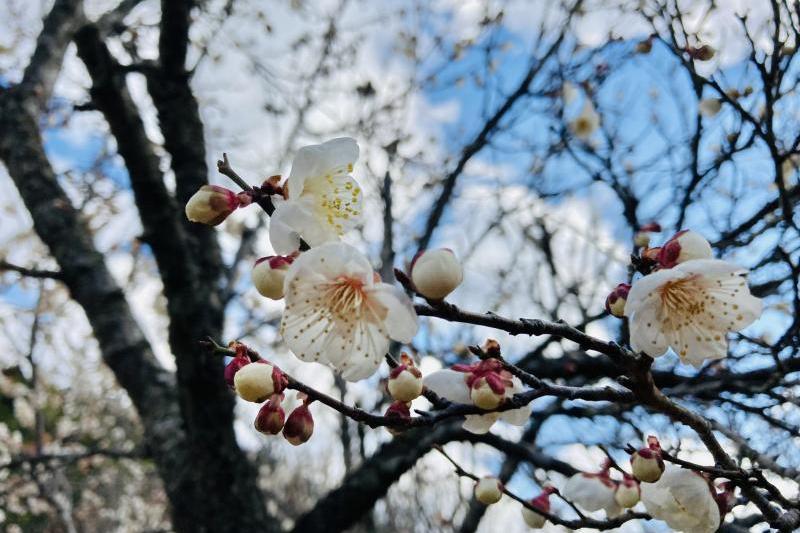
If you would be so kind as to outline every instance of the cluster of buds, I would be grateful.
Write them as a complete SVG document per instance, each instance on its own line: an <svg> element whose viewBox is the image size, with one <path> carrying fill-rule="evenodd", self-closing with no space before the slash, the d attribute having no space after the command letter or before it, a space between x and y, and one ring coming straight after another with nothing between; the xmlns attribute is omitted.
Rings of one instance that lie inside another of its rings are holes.
<svg viewBox="0 0 800 533"><path fill-rule="evenodd" d="M511 373L504 369L502 362L498 359L492 357L470 365L458 364L453 366L452 370L466 373L465 381L470 390L470 396L474 405L482 409L489 410L496 409L505 399L507 390L513 386Z"/></svg>
<svg viewBox="0 0 800 533"><path fill-rule="evenodd" d="M296 255L288 256L271 256L263 257L257 260L251 274L251 278L254 286L261 295L274 300L279 300L283 298L284 294L284 283L286 272L294 260Z"/></svg>
<svg viewBox="0 0 800 533"><path fill-rule="evenodd" d="M555 492L555 488L546 485L539 495L530 501L531 506L545 513L550 514L550 507L549 495ZM547 520L545 516L536 512L526 507L522 507L522 513L523 519L527 526L534 529L539 529L543 528Z"/></svg>
<svg viewBox="0 0 800 533"><path fill-rule="evenodd" d="M229 345L235 351L235 355L224 369L224 377L226 382L243 400L258 403L265 402L260 409L254 421L254 428L265 435L276 435L282 431L285 439L293 445L298 445L307 441L313 433L314 422L308 407L311 401L306 394L298 394L298 399L302 400L302 404L291 412L287 419L281 404L284 398L284 392L288 385L288 377L275 365L264 359L251 360L251 352L245 344L233 342Z"/></svg>
<svg viewBox="0 0 800 533"><path fill-rule="evenodd" d="M404 353L401 356L401 364L391 370L387 385L388 392L394 400L407 403L412 401L421 395L423 387L422 375L420 371L415 365L413 360L408 354Z"/></svg>
<svg viewBox="0 0 800 533"><path fill-rule="evenodd" d="M477 481L474 488L474 495L477 501L485 505L490 505L498 502L502 497L504 488L503 484L499 479L490 476L486 476Z"/></svg>
<svg viewBox="0 0 800 533"><path fill-rule="evenodd" d="M665 469L665 465L662 456L662 452L660 444L658 440L655 436L649 436L647 440L647 446L636 451L631 456L631 463L633 475L638 481L649 483L654 483L660 479Z"/></svg>
<svg viewBox="0 0 800 533"><path fill-rule="evenodd" d="M418 293L431 300L440 300L446 297L460 285L463 279L463 268L452 250L445 248L438 249L421 251L413 259L411 265L411 279Z"/></svg>
<svg viewBox="0 0 800 533"><path fill-rule="evenodd" d="M248 192L236 193L224 187L213 185L204 185L190 198L185 207L186 215L189 221L215 226L221 223L234 211L239 207L249 205L252 201L252 195Z"/></svg>

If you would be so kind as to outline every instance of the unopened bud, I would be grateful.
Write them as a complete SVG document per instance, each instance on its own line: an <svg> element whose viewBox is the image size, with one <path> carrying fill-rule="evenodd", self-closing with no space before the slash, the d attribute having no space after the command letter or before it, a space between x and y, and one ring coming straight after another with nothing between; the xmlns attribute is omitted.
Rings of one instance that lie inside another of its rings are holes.
<svg viewBox="0 0 800 533"><path fill-rule="evenodd" d="M251 274L251 278L254 286L261 295L274 300L278 300L284 297L284 281L286 272L293 261L293 257L289 256L267 256L257 260Z"/></svg>
<svg viewBox="0 0 800 533"><path fill-rule="evenodd" d="M302 444L309 440L313 433L314 427L314 422L307 405L304 403L293 410L287 419L283 428L283 435L286 440L295 446Z"/></svg>
<svg viewBox="0 0 800 533"><path fill-rule="evenodd" d="M393 399L403 402L410 402L421 395L423 387L422 375L418 368L413 365L413 361L407 354L403 354L402 359L402 363L393 369L390 373L388 381L388 390Z"/></svg>
<svg viewBox="0 0 800 533"><path fill-rule="evenodd" d="M641 231L637 231L634 235L633 241L635 246L639 248L644 248L649 246L651 240L651 236L649 232Z"/></svg>
<svg viewBox="0 0 800 533"><path fill-rule="evenodd" d="M619 318L623 318L627 298L632 285L625 283L621 283L608 295L605 304L606 310L612 315Z"/></svg>
<svg viewBox="0 0 800 533"><path fill-rule="evenodd" d="M660 443L656 437L650 436L648 439L648 447L640 449L633 453L631 457L631 463L633 475L636 479L642 482L653 483L659 480L665 469L664 462L662 458Z"/></svg>
<svg viewBox="0 0 800 533"><path fill-rule="evenodd" d="M490 505L498 502L502 498L503 492L503 485L500 480L494 477L484 477L477 481L474 490L474 495L477 501L486 505Z"/></svg>
<svg viewBox="0 0 800 533"><path fill-rule="evenodd" d="M711 246L709 242L699 234L690 230L682 230L669 239L661 248L658 257L658 263L663 268L671 268L679 264L689 260L700 259L711 259L713 255Z"/></svg>
<svg viewBox="0 0 800 533"><path fill-rule="evenodd" d="M652 39L648 38L637 43L635 48L635 52L639 54L647 54L651 52L652 48Z"/></svg>
<svg viewBox="0 0 800 533"><path fill-rule="evenodd" d="M625 473L623 481L618 484L615 493L615 500L622 508L632 508L640 501L640 487L636 480Z"/></svg>
<svg viewBox="0 0 800 533"><path fill-rule="evenodd" d="M705 98L699 101L698 108L700 115L705 117L710 118L718 114L722 107L722 101L717 98Z"/></svg>
<svg viewBox="0 0 800 533"><path fill-rule="evenodd" d="M497 408L501 403L505 396L505 387L498 388L492 386L493 384L488 377L482 377L476 380L471 387L470 394L473 404L481 409L490 410Z"/></svg>
<svg viewBox="0 0 800 533"><path fill-rule="evenodd" d="M411 417L409 408L409 404L401 401L395 401L389 405L384 415L387 418L396 419L402 421L409 421ZM388 427L386 428L391 434L396 435L402 433L403 429Z"/></svg>
<svg viewBox="0 0 800 533"><path fill-rule="evenodd" d="M273 380L273 373L274 367L262 360L260 360L242 367L235 373L234 380L234 386L237 393L243 400L259 403L264 401L276 392Z"/></svg>
<svg viewBox="0 0 800 533"><path fill-rule="evenodd" d="M487 339L484 344L482 348L483 352L488 356L494 358L500 357L501 353L501 347L498 341L494 339Z"/></svg>
<svg viewBox="0 0 800 533"><path fill-rule="evenodd" d="M540 529L544 527L547 519L542 515L526 507L522 507L522 513L523 519L528 527L535 529ZM545 487L542 493L538 496L530 501L531 506L544 512L550 514L550 506L549 495L555 490L551 487Z"/></svg>
<svg viewBox="0 0 800 533"><path fill-rule="evenodd" d="M270 435L276 435L283 429L285 421L285 413L280 403L281 399L281 395L273 395L270 400L263 405L259 411L255 419L254 424L255 429L262 433Z"/></svg>
<svg viewBox="0 0 800 533"><path fill-rule="evenodd" d="M707 61L713 58L716 54L716 50L712 47L708 45L703 45L699 47L688 47L686 50L689 55L694 59L701 61Z"/></svg>
<svg viewBox="0 0 800 533"><path fill-rule="evenodd" d="M233 389L234 387L234 378L238 371L243 367L251 363L250 359L246 356L237 354L224 368L224 378L229 387Z"/></svg>
<svg viewBox="0 0 800 533"><path fill-rule="evenodd" d="M411 267L411 278L418 292L427 298L434 300L443 299L459 286L463 279L463 268L452 250L443 248L441 249L423 251L414 258Z"/></svg>
<svg viewBox="0 0 800 533"><path fill-rule="evenodd" d="M232 191L223 187L214 185L204 185L190 198L185 207L186 217L191 221L216 226L222 222L236 209L241 205L249 203L247 195L238 195Z"/></svg>

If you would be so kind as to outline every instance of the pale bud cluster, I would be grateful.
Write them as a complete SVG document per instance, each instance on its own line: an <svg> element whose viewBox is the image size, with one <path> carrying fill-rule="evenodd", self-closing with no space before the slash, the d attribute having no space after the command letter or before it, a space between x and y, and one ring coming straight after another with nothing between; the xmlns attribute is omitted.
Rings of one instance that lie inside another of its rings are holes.
<svg viewBox="0 0 800 533"><path fill-rule="evenodd" d="M642 226L634 235L634 245L638 248L645 248L649 246L651 241L651 234L661 232L661 226L656 222L651 222Z"/></svg>
<svg viewBox="0 0 800 533"><path fill-rule="evenodd" d="M411 264L411 279L418 293L431 300L440 300L446 297L460 285L463 279L463 268L452 250L445 248L423 251L416 255Z"/></svg>
<svg viewBox="0 0 800 533"><path fill-rule="evenodd" d="M302 404L293 410L287 418L281 403L284 398L284 391L288 385L288 378L278 367L263 359L251 360L251 354L257 356L242 343L234 342L230 345L237 353L226 366L224 372L224 377L227 384L234 389L239 397L246 401L257 403L265 402L260 409L254 421L254 428L265 435L276 435L282 432L285 439L295 446L304 443L311 437L314 427L314 422L308 407L311 401L305 394L297 394Z"/></svg>

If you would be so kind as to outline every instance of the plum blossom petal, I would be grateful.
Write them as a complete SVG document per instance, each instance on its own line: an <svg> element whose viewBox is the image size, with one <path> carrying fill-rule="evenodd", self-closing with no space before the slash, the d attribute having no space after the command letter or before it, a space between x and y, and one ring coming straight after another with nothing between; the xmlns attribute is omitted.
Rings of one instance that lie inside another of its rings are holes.
<svg viewBox="0 0 800 533"><path fill-rule="evenodd" d="M304 147L299 150L288 178L284 184L285 200L276 199L276 209L272 216L270 224L270 241L278 254L287 254L299 249L301 237L311 247L337 240L343 233L357 224L361 211L362 196L359 184L349 175L359 154L358 144L352 138L338 138L321 144Z"/></svg>
<svg viewBox="0 0 800 533"><path fill-rule="evenodd" d="M281 333L289 348L300 360L326 363L341 373L346 380L355 381L366 378L376 371L388 350L391 338L406 343L416 334L416 316L404 293L395 291L387 283L375 282L373 270L367 259L353 247L342 243L328 243L302 253L287 271L284 286L286 306L281 325ZM398 321L400 325L391 322Z"/></svg>
<svg viewBox="0 0 800 533"><path fill-rule="evenodd" d="M693 471L669 465L662 476L656 483L642 483L641 488L641 499L647 510L654 518L665 521L674 531L682 531L686 533L713 533L719 527L721 519L719 507L707 480L701 475Z"/></svg>
<svg viewBox="0 0 800 533"><path fill-rule="evenodd" d="M747 271L724 261L713 259L693 259L680 264L673 268L660 270L634 282L625 305L625 315L630 318L631 343L633 348L654 357L662 356L671 347L681 358L683 362L698 366L706 360L724 358L727 353L726 333L743 329L759 317L762 309L761 301L750 294L746 282Z"/></svg>

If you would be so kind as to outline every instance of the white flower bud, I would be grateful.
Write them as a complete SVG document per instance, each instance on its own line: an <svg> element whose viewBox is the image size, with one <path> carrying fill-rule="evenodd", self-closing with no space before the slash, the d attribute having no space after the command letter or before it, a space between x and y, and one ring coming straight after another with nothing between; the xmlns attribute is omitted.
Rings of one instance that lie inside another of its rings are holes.
<svg viewBox="0 0 800 533"><path fill-rule="evenodd" d="M243 400L259 403L263 402L272 395L274 391L273 366L269 364L261 362L256 362L247 365L238 370L234 377L234 386L237 393Z"/></svg>
<svg viewBox="0 0 800 533"><path fill-rule="evenodd" d="M651 240L651 236L649 232L639 231L635 233L633 241L635 246L641 248L645 248L649 246Z"/></svg>
<svg viewBox="0 0 800 533"><path fill-rule="evenodd" d="M472 387L470 391L470 396L474 405L482 409L489 410L497 408L504 398L504 393L499 393L492 389L492 388L485 378L480 378Z"/></svg>
<svg viewBox="0 0 800 533"><path fill-rule="evenodd" d="M523 519L527 526L533 529L539 529L543 528L546 522L546 518L542 515L523 506L522 511Z"/></svg>
<svg viewBox="0 0 800 533"><path fill-rule="evenodd" d="M659 265L664 268L670 268L690 260L699 259L710 259L714 257L710 243L706 239L696 232L689 230L682 230L669 239L661 248L658 258Z"/></svg>
<svg viewBox="0 0 800 533"><path fill-rule="evenodd" d="M643 482L652 483L659 480L664 470L664 464L660 456L648 449L643 449L634 453L631 457L631 462L633 474L635 478Z"/></svg>
<svg viewBox="0 0 800 533"><path fill-rule="evenodd" d="M486 505L490 505L498 502L502 497L503 484L496 478L492 477L483 477L476 483L474 491L475 498L480 502Z"/></svg>
<svg viewBox="0 0 800 533"><path fill-rule="evenodd" d="M451 250L443 248L425 251L418 255L412 263L411 278L419 293L427 298L439 300L444 298L459 286L463 279L463 272L461 264Z"/></svg>
<svg viewBox="0 0 800 533"><path fill-rule="evenodd" d="M224 221L230 214L242 204L242 198L232 191L223 187L212 185L204 185L190 198L185 207L185 213L189 221L212 225L217 225Z"/></svg>
<svg viewBox="0 0 800 533"><path fill-rule="evenodd" d="M284 281L286 272L293 261L293 257L277 256L270 256L259 259L251 272L251 277L253 284L260 294L268 298L275 300L279 300L283 298L284 294Z"/></svg>
<svg viewBox="0 0 800 533"><path fill-rule="evenodd" d="M422 376L418 369L401 365L394 369L390 375L388 382L388 390L393 399L403 402L410 402L420 396L422 392L423 386Z"/></svg>
<svg viewBox="0 0 800 533"><path fill-rule="evenodd" d="M640 501L640 492L638 483L631 479L627 479L618 485L615 494L615 501L623 508L632 508Z"/></svg>

